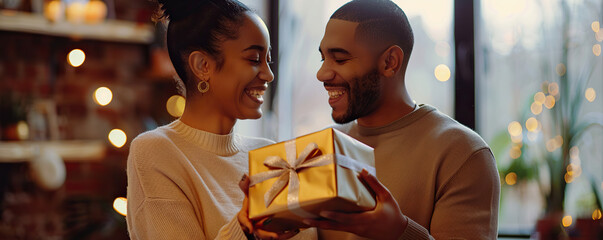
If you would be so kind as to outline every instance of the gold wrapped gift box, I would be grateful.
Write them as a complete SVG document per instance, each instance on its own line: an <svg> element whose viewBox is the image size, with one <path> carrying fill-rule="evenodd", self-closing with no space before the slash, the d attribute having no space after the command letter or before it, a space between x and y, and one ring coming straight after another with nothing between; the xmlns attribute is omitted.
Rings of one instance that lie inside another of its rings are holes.
<svg viewBox="0 0 603 240"><path fill-rule="evenodd" d="M250 151L249 156L249 173L251 177L251 186L249 190L249 219L256 220L268 217L272 218L268 230L279 231L307 227L301 221L305 218L317 218L319 213L324 210L333 211L358 212L372 209L375 205L375 200L371 193L358 178L358 174L363 168L374 174L374 156L372 148L358 141L335 129L330 128L297 138L293 140L278 143Z"/></svg>

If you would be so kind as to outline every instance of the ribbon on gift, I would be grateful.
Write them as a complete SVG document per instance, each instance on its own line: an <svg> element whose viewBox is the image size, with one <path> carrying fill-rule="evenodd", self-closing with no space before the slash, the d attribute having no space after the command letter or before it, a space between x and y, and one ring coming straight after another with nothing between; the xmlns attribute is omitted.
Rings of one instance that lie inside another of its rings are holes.
<svg viewBox="0 0 603 240"><path fill-rule="evenodd" d="M291 140L284 143L285 147L286 159L276 156L269 156L264 161L265 166L276 169L256 174L250 177L250 186L257 184L272 178L279 177L273 185L264 195L265 206L268 207L277 195L289 184L289 189L287 197L287 205L289 210L295 214L303 218L315 218L315 215L303 210L299 204L299 182L298 171L307 168L323 166L333 163L337 156L337 164L341 166L360 173L364 169L375 176L375 171L374 167L350 158L341 154L330 154L320 155L312 158L308 158L318 147L316 143L309 143L299 155L296 154L296 149L295 140Z"/></svg>

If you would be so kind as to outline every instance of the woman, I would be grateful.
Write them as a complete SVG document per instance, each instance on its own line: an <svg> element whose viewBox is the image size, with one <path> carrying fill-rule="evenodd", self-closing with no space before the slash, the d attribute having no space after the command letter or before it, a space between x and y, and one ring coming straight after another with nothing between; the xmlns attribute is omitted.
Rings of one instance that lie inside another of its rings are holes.
<svg viewBox="0 0 603 240"><path fill-rule="evenodd" d="M274 76L270 68L270 42L267 28L260 18L237 0L199 0L195 1L159 0L164 17L170 20L167 31L167 44L171 60L186 90L186 107L181 118L171 123L140 135L132 142L127 166L128 180L128 210L127 219L129 234L132 239L245 239L252 234L260 238L290 238L297 232L291 232L278 234L263 231L254 226L247 217L246 195L238 188L241 181L244 190L248 180L239 180L248 170L247 151L273 143L269 140L240 136L231 132L237 119L256 119L261 117L262 96ZM308 236L315 239L315 232L308 232ZM309 238L300 233L296 238Z"/></svg>

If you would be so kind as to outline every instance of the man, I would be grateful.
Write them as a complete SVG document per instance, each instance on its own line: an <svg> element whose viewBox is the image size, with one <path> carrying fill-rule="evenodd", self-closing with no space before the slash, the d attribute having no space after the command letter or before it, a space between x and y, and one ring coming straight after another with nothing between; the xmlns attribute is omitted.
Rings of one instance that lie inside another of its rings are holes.
<svg viewBox="0 0 603 240"><path fill-rule="evenodd" d="M360 176L375 193L378 203L374 210L360 213L321 212L322 219L306 219L305 223L320 228L320 239L355 239L359 236L374 239L495 239L497 235L497 222L500 188L499 178L494 158L487 144L474 132L429 105L416 105L407 91L405 84L405 74L414 42L412 30L405 14L395 3L387 0L355 0L344 5L333 14L327 25L319 50L324 61L316 76L328 91L333 120L343 125L339 129L374 148L378 179L364 172Z"/></svg>

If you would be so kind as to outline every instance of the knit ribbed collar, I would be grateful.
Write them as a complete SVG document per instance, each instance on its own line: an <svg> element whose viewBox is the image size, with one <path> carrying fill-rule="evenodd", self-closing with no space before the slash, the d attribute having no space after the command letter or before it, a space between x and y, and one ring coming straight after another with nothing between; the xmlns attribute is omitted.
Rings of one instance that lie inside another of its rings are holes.
<svg viewBox="0 0 603 240"><path fill-rule="evenodd" d="M216 154L222 156L230 156L235 154L240 151L239 140L238 136L231 132L230 134L222 135L212 133L197 129L187 125L178 119L169 124L168 127L172 129L180 135L187 140L192 142L197 145L202 149Z"/></svg>
<svg viewBox="0 0 603 240"><path fill-rule="evenodd" d="M365 136L370 136L383 134L389 132L395 131L395 130L403 128L417 121L424 116L430 112L431 112L437 109L427 104L420 104L419 107L410 113L395 121L384 126L378 127L363 127L357 124L357 121L354 125L358 130L358 134Z"/></svg>

